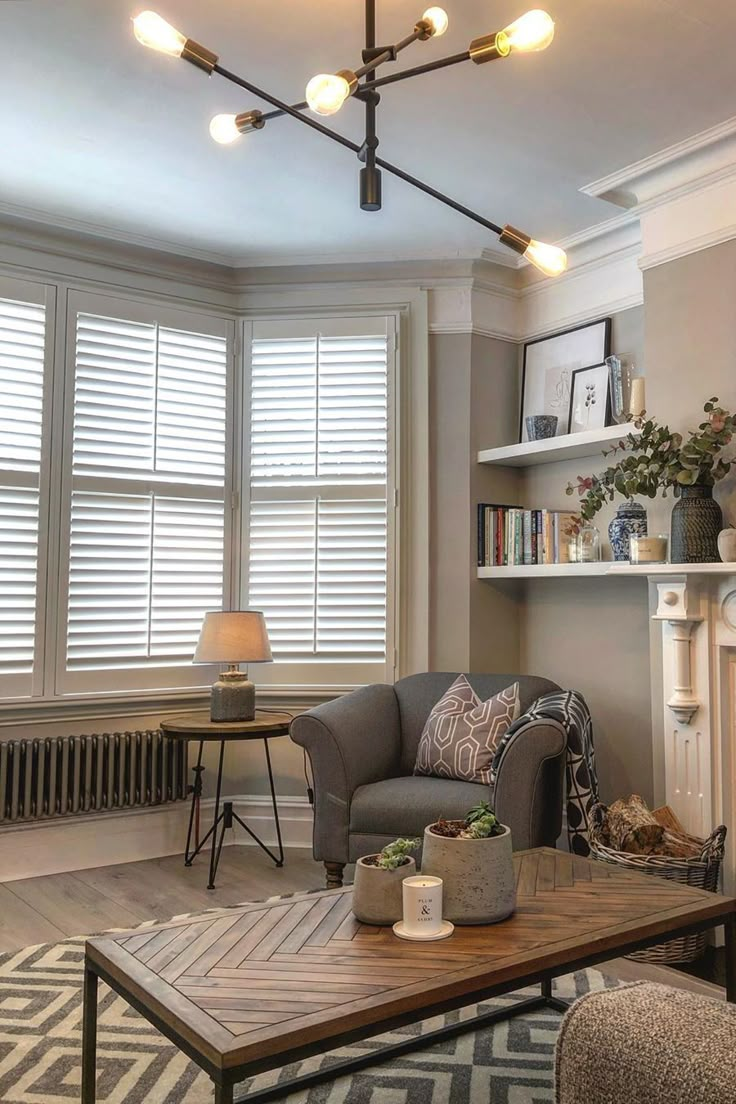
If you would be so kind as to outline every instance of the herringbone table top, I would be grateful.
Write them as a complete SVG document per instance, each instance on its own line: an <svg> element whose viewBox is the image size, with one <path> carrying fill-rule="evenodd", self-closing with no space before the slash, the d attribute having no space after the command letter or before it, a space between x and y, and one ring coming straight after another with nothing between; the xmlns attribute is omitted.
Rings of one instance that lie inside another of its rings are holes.
<svg viewBox="0 0 736 1104"><path fill-rule="evenodd" d="M341 1039L353 1029L371 1035L371 1027L414 1012L498 992L623 952L635 944L734 913L734 900L546 849L516 854L518 905L513 917L495 926L459 928L443 943L412 943L398 940L389 928L363 926L352 917L350 889L328 891L240 907L87 942L90 959L165 1024L173 1026L193 1048L223 1069L292 1050L317 1040Z"/></svg>

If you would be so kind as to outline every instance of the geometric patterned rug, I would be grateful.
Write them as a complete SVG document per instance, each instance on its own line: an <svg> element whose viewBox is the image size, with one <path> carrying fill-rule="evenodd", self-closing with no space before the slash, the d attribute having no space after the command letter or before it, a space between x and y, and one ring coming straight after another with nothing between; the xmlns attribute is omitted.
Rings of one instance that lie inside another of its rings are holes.
<svg viewBox="0 0 736 1104"><path fill-rule="evenodd" d="M553 1100L553 1050L561 1018L557 1012L544 1010L455 1038L285 1098L292 1104L545 1104ZM85 936L0 955L0 1104L77 1104L80 1098L82 982ZM210 1079L116 995L101 984L98 1026L98 1104L211 1104L213 1097ZM529 989L463 1009L246 1081L234 1095L263 1088L343 1059L475 1015L477 1011L503 1007L539 991ZM620 983L592 969L557 979L554 994L568 1001L593 989L614 988ZM208 913L227 913L227 909L212 909Z"/></svg>

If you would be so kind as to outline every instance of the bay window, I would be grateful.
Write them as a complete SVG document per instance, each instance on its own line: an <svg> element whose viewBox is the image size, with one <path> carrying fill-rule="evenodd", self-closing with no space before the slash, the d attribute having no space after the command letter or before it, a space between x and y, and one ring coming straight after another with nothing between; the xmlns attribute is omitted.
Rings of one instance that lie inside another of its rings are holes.
<svg viewBox="0 0 736 1104"><path fill-rule="evenodd" d="M191 664L205 611L251 607L265 611L275 661L253 673L259 684L274 690L301 687L340 688L394 677L396 314L376 313L246 322L236 350L236 319L118 296L69 289L63 328L49 309L53 288L0 279L0 599L4 614L0 631L0 699L17 702L192 689L209 685L213 670Z"/></svg>

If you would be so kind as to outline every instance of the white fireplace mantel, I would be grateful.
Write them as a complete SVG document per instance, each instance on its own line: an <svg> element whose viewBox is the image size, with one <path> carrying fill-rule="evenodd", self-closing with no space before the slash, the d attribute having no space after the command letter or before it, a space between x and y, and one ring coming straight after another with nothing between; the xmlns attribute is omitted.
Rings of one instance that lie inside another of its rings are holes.
<svg viewBox="0 0 736 1104"><path fill-rule="evenodd" d="M655 776L658 793L672 807L689 832L706 837L717 824L726 823L732 833L726 848L725 889L731 893L736 887L736 653L736 564L624 566L625 573L645 575L649 581L653 655L662 654L653 669L652 700Z"/></svg>

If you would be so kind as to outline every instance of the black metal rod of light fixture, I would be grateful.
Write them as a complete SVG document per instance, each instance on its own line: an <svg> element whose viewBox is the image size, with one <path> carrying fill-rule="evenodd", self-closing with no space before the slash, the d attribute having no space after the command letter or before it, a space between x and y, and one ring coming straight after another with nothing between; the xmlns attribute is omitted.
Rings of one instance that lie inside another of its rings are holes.
<svg viewBox="0 0 736 1104"><path fill-rule="evenodd" d="M380 170L376 167L376 152L378 144L377 129L377 110L380 99L378 92L372 91L365 95L365 135L363 155L364 165L360 172L360 208L368 212L378 212L382 206L382 186ZM374 50L376 45L376 0L366 0L365 9L365 50L364 57ZM375 61L364 67L363 75L368 75L371 80L375 78Z"/></svg>
<svg viewBox="0 0 736 1104"><path fill-rule="evenodd" d="M364 81L359 88L358 92L373 90L417 76L455 65L470 60L471 56L469 50L455 55L451 55L441 59L375 79Z"/></svg>
<svg viewBox="0 0 736 1104"><path fill-rule="evenodd" d="M270 104L284 114L288 115L350 150L357 155L361 153L362 147L345 137L281 101L257 86L233 73L216 63L213 67L214 72L247 91L252 95ZM391 163L377 157L376 165L454 210L499 235L503 234L503 228L435 189Z"/></svg>
<svg viewBox="0 0 736 1104"><path fill-rule="evenodd" d="M362 93L378 89L385 86L400 82L406 79L422 75L461 63L470 60L470 51L464 51L438 60L375 79L367 71L366 75L370 78L359 85L356 95L360 97ZM279 110L262 114L264 121L284 116L286 112ZM307 110L309 105L305 102L290 105L296 110L301 111Z"/></svg>
<svg viewBox="0 0 736 1104"><path fill-rule="evenodd" d="M418 28L413 33L394 45L388 48L382 53L373 58L366 64L354 71L358 78L367 75L373 75L377 67L389 61L395 60L397 54L425 35L424 29Z"/></svg>

